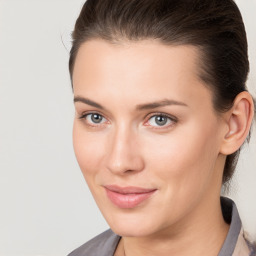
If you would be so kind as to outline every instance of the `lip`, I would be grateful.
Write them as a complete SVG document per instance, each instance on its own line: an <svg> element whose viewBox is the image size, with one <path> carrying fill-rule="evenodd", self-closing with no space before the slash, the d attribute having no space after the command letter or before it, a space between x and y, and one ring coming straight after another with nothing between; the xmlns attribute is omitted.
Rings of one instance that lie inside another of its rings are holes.
<svg viewBox="0 0 256 256"><path fill-rule="evenodd" d="M107 195L111 202L115 205L120 208L126 209L133 208L137 206L149 198L155 193L157 189L153 189L137 187L130 186L126 187L120 187L116 185L108 185L104 187Z"/></svg>

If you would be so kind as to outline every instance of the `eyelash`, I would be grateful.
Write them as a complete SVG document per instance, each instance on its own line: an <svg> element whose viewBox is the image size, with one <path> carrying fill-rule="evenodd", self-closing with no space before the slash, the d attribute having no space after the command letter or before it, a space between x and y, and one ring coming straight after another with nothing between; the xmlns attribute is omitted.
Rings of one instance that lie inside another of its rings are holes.
<svg viewBox="0 0 256 256"><path fill-rule="evenodd" d="M86 119L88 116L95 114L100 116L104 119L106 119L101 113L95 112L88 112L90 113L85 113L80 116L79 119L85 122L87 126L94 128L99 128L99 127L103 125L101 124L95 124L91 123L89 124Z"/></svg>
<svg viewBox="0 0 256 256"><path fill-rule="evenodd" d="M179 120L175 117L164 113L158 112L160 113L155 113L149 114L149 117L147 117L147 121L143 123L145 124L143 125L150 126L151 126L153 130L154 129L167 129L171 127L177 123L178 121ZM154 117L163 117L169 119L170 123L171 124L165 125L165 124L162 126L155 126L147 125L148 122L149 124L150 119Z"/></svg>
<svg viewBox="0 0 256 256"><path fill-rule="evenodd" d="M150 129L167 129L171 127L177 123L178 121L179 120L175 117L164 113L158 112L160 113L153 113L148 115L146 122L142 123L146 126L151 126L152 128ZM102 118L107 120L101 113L95 112L88 112L90 113L85 113L80 116L79 115L79 119L85 122L87 126L94 128L98 128L105 124L103 123L95 124L91 123L89 124L86 119L89 116L95 114L101 116ZM172 123L168 125L158 126L153 126L148 124L151 118L156 117L160 117L158 116L163 117L169 119L169 121Z"/></svg>

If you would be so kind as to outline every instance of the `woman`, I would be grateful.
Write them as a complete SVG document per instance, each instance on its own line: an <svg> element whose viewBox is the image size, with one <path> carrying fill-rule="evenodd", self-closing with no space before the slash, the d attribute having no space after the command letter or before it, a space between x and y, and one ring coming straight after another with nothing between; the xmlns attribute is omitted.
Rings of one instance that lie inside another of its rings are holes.
<svg viewBox="0 0 256 256"><path fill-rule="evenodd" d="M221 186L228 183L233 174L241 146L248 137L254 113L253 100L245 85L249 68L246 35L240 12L232 0L168 0L114 0L104 1L88 0L84 5L75 25L69 65L76 112L73 135L75 153L82 172L98 206L111 229L101 234L70 254L70 256L99 255L103 256L182 255L256 255L252 245L245 237L235 203L229 199L220 197Z"/></svg>

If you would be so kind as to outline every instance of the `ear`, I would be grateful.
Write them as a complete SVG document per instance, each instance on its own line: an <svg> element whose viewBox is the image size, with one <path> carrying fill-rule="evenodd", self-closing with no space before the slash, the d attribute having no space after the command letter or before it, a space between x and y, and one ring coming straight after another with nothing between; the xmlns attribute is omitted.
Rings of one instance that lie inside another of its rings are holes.
<svg viewBox="0 0 256 256"><path fill-rule="evenodd" d="M220 151L221 154L227 155L231 154L238 150L246 139L250 129L254 113L254 107L253 100L250 94L246 90L237 95L234 101L233 107L228 111L225 119L227 120L228 130L224 135Z"/></svg>

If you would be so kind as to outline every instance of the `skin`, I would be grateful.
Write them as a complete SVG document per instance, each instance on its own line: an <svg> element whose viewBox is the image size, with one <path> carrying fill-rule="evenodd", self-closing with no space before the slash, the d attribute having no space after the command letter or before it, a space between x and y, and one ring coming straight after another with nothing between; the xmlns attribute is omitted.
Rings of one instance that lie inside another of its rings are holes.
<svg viewBox="0 0 256 256"><path fill-rule="evenodd" d="M253 110L251 98L246 92L240 94L231 110L223 114L217 114L212 105L212 93L198 76L199 51L194 46L166 46L157 41L147 40L136 42L123 42L115 45L97 38L81 44L74 67L73 81L76 115L74 122L73 137L75 153L85 179L100 210L113 231L123 237L117 248L115 255L137 256L144 255L204 255L206 247L208 255L217 255L226 237L229 226L223 220L219 199L222 180L222 176L226 155L236 151L242 144L249 130ZM113 204L106 195L104 186L112 184L120 186L132 186L157 189L151 197L132 209L122 209ZM155 118L162 114L168 115L167 123L162 126L157 124ZM141 106L149 103L162 102L170 99L172 104L161 106ZM102 119L99 123L95 123L90 113L98 113Z"/></svg>

